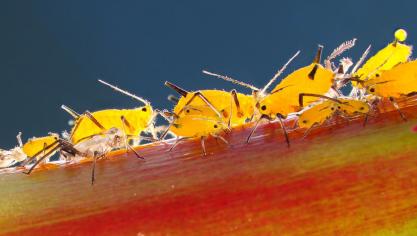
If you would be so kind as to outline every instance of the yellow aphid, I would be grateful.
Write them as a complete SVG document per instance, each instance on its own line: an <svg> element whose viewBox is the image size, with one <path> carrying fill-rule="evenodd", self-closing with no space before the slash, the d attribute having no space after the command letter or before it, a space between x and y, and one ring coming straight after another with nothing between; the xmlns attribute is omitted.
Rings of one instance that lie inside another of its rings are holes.
<svg viewBox="0 0 417 236"><path fill-rule="evenodd" d="M298 119L298 126L301 128L305 128L309 129L315 125L320 125L333 116L337 108L337 104L333 101L327 100L315 105L301 113Z"/></svg>
<svg viewBox="0 0 417 236"><path fill-rule="evenodd" d="M305 93L326 94L330 89L333 84L334 73L317 63L313 63L310 65L299 69L295 71L282 80L272 91L271 93L259 101L259 112L273 118L277 114L283 115L284 117L288 114L294 112L299 111L300 107L298 106L299 102L299 93ZM304 102L309 103L317 100L317 98L309 98Z"/></svg>
<svg viewBox="0 0 417 236"><path fill-rule="evenodd" d="M417 60L412 61L400 64L390 70L386 71L380 75L376 76L373 80L363 82L363 85L366 89L369 94L375 95L380 97L389 98L398 98L409 95L417 93Z"/></svg>
<svg viewBox="0 0 417 236"><path fill-rule="evenodd" d="M26 154L27 158L24 165L31 162L36 161L26 173L26 174L30 174L34 168L38 165L43 161L53 156L56 152L60 151L61 153L65 155L64 153L68 154L73 155L79 154L79 152L75 149L71 143L66 140L60 138L58 134L51 133L47 136L41 137L36 137L29 139L26 143L22 145L22 151Z"/></svg>
<svg viewBox="0 0 417 236"><path fill-rule="evenodd" d="M23 145L22 149L25 154L30 158L37 158L37 159L41 158L43 153L50 153L50 157L51 156L56 153L57 148L60 144L59 143L59 138L58 134L51 134L51 135L43 137L35 137L30 139Z"/></svg>
<svg viewBox="0 0 417 236"><path fill-rule="evenodd" d="M75 119L75 124L71 132L70 139L73 144L76 144L83 140L95 135L102 133L112 128L116 128L121 130L124 132L128 139L137 139L142 131L152 130L153 124L153 119L155 118L155 114L149 102L143 99L118 88L101 80L98 80L102 83L141 102L145 103L145 106L132 109L108 109L89 113L88 111L81 115L78 114L66 106L62 106L62 108L71 114Z"/></svg>
<svg viewBox="0 0 417 236"><path fill-rule="evenodd" d="M323 124L323 123L331 118L335 115L338 114L344 117L350 117L360 115L366 115L370 112L370 107L367 102L347 97L339 98L336 99L327 97L327 99L305 110L299 115L298 122L298 126L301 128L305 128L310 129L314 126ZM322 97L324 96L318 95L317 97Z"/></svg>
<svg viewBox="0 0 417 236"><path fill-rule="evenodd" d="M364 64L360 69L355 72L353 76L363 81L366 80L370 80L374 79L378 75L379 75L383 72L391 69L395 66L401 63L407 62L412 52L412 46L400 43L406 39L407 34L405 30L400 29L395 32L395 40L384 48L379 51ZM358 84L353 81L353 85L355 86Z"/></svg>
<svg viewBox="0 0 417 236"><path fill-rule="evenodd" d="M258 89L251 85L235 80L231 78L204 71L202 72L252 89L253 91L255 106L260 115L254 128L247 139L248 142L257 127L261 119L265 119L272 120L278 118L281 124L288 146L289 146L288 136L282 121L289 113L300 111L299 102L299 94L302 93L326 94L332 87L334 80L334 74L332 70L324 68L320 63L320 60L323 47L320 45L317 53L313 61L310 65L301 68L290 74L285 78L273 89L271 93L267 93L267 90L272 84L283 72L291 62L299 53L299 51L291 58L288 61L275 75L267 84L263 89ZM318 98L312 97L306 98L306 103L309 103L318 100Z"/></svg>
<svg viewBox="0 0 417 236"><path fill-rule="evenodd" d="M185 90L167 81L165 85L177 91L181 96L174 108L173 111L177 116L190 115L198 115L216 119L221 118L226 123L230 123L231 126L235 126L243 124L253 116L254 108L253 96L237 93L236 91L228 92L221 90L202 90L191 92Z"/></svg>
<svg viewBox="0 0 417 236"><path fill-rule="evenodd" d="M227 141L219 134L222 132L228 132L229 129L225 123L219 119L209 118L205 116L195 115L184 115L186 116L181 116L173 120L170 126L169 130L174 134L179 137L175 143L170 150L171 150L180 142L184 140L195 138L200 138L203 152L203 155L206 155L205 143L205 139L210 136L221 140L227 144Z"/></svg>
<svg viewBox="0 0 417 236"><path fill-rule="evenodd" d="M71 142L75 144L87 138L114 127L125 131L125 135L137 137L143 131L147 129L153 115L153 111L151 105L147 105L142 107L131 109L107 109L81 115L76 119L74 127L71 132Z"/></svg>

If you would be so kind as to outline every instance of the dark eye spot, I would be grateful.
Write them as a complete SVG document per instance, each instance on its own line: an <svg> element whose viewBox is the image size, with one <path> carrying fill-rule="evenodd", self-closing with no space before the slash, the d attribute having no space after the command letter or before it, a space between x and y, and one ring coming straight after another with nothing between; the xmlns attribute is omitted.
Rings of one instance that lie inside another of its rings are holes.
<svg viewBox="0 0 417 236"><path fill-rule="evenodd" d="M186 113L189 113L191 111L188 109L187 108Z"/></svg>
<svg viewBox="0 0 417 236"><path fill-rule="evenodd" d="M142 109L143 112L146 112L147 110L146 106L145 108L144 106Z"/></svg>
<svg viewBox="0 0 417 236"><path fill-rule="evenodd" d="M381 76L377 73L376 76L377 77Z"/></svg>
<svg viewBox="0 0 417 236"><path fill-rule="evenodd" d="M264 104L261 108L261 110L265 111L266 110L266 106Z"/></svg>
<svg viewBox="0 0 417 236"><path fill-rule="evenodd" d="M364 110L364 107L360 107L359 110Z"/></svg>
<svg viewBox="0 0 417 236"><path fill-rule="evenodd" d="M375 88L372 88L368 91L372 92L375 92Z"/></svg>
<svg viewBox="0 0 417 236"><path fill-rule="evenodd" d="M341 109L340 105L339 107L338 105L337 109Z"/></svg>
<svg viewBox="0 0 417 236"><path fill-rule="evenodd" d="M331 107L332 112L334 109L334 107Z"/></svg>
<svg viewBox="0 0 417 236"><path fill-rule="evenodd" d="M215 123L214 128L218 128L218 125L216 124Z"/></svg>
<svg viewBox="0 0 417 236"><path fill-rule="evenodd" d="M303 120L302 123L306 124L307 122L307 120Z"/></svg>

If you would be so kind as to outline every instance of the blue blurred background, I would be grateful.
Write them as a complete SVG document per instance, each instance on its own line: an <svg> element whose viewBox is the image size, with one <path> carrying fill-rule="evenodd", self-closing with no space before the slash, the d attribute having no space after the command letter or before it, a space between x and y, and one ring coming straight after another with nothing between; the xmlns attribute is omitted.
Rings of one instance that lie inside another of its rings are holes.
<svg viewBox="0 0 417 236"><path fill-rule="evenodd" d="M167 95L174 93L163 85L165 80L170 80L189 90L208 88L220 88L229 90L233 87L225 82L203 76L200 70L205 69L229 75L237 79L250 82L257 86L263 86L291 55L301 49L301 54L286 73L311 62L319 42L325 46L324 55L328 54L343 41L358 37L357 46L347 54L356 60L371 42L374 52L392 40L394 30L399 27L407 28L409 34L408 43L414 45L417 38L417 24L416 3L412 1L276 1L162 1L83 1L79 0L63 1L33 1L1 0L0 5L0 78L1 84L0 101L1 113L0 132L0 148L10 148L16 144L15 137L18 131L22 131L24 140L32 136L41 136L50 131L58 132L70 128L67 122L71 117L60 109L60 104L66 104L79 112L108 108L133 108L137 103L97 83L98 78L114 83L152 101L156 108L169 108L173 105L166 100ZM251 92L242 88L242 92Z"/></svg>

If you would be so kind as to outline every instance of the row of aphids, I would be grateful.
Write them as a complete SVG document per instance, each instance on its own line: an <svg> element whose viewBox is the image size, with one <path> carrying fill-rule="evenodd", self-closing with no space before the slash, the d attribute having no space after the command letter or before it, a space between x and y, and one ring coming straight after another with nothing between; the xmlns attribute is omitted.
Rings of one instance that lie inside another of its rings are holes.
<svg viewBox="0 0 417 236"><path fill-rule="evenodd" d="M80 114L65 105L61 106L76 120L70 133L61 137L57 134L50 133L49 136L30 139L23 145L19 133L18 138L19 146L9 150L0 150L0 167L22 166L30 169L25 173L30 173L38 164L47 162L52 155L59 151L61 158L68 161L81 160L85 158L93 158L92 182L94 182L94 167L97 159L104 157L112 150L121 149L132 152L139 158L143 159L131 145L145 139L151 141L163 140L169 133L177 138L170 150L183 140L200 138L203 152L206 156L205 139L210 136L227 143L226 139L220 135L224 132L229 132L233 128L249 122L255 123L247 141L248 142L261 120L278 120L281 126L289 148L290 144L284 122L289 117L295 117L299 128L305 129L307 134L311 129L320 125L338 115L347 118L363 115L366 119L374 110L375 103L387 97L405 120L396 102L398 98L409 96L417 92L417 61L410 60L412 47L403 43L407 36L406 30L400 29L395 32L395 40L364 62L370 50L370 45L355 65L350 58L342 58L336 67L333 61L344 52L354 46L356 39L345 42L333 51L324 61L324 66L320 62L323 47L319 45L318 51L312 63L296 70L281 80L275 88L268 92L269 88L299 53L294 54L288 61L262 89L226 76L204 71L204 74L225 80L252 89L252 94L237 93L235 89L229 92L221 90L209 90L187 91L167 81L165 85L175 90L180 97L171 96L168 98L176 104L172 111L153 109L150 102L106 82L98 80L103 84L144 104L144 106L132 109L110 109ZM155 119L158 114L170 123L158 138L155 127ZM353 86L349 95L343 95L340 89L349 83ZM151 137L140 136L145 133L151 133Z"/></svg>

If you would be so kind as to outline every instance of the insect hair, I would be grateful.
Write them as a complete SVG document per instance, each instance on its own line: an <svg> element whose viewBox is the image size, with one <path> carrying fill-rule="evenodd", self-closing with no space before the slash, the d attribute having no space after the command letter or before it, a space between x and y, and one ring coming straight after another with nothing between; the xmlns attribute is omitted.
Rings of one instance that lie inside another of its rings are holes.
<svg viewBox="0 0 417 236"><path fill-rule="evenodd" d="M331 60L335 59L338 56L347 50L355 46L356 38L353 39L348 41L346 41L340 45L327 57L325 61L326 67L332 68L331 67L331 63L330 65Z"/></svg>
<svg viewBox="0 0 417 236"><path fill-rule="evenodd" d="M364 52L358 61L355 65L351 72L352 74L355 73L358 68L363 62L369 53L371 48L371 45L369 45L367 49Z"/></svg>
<svg viewBox="0 0 417 236"><path fill-rule="evenodd" d="M260 89L250 84L237 80L227 76L217 74L204 70L203 69L202 73L212 76L222 79L226 81L228 81L241 86L249 88L249 89L258 91Z"/></svg>
<svg viewBox="0 0 417 236"><path fill-rule="evenodd" d="M272 84L285 70L290 63L299 55L300 51L300 50L296 52L287 62L274 76L265 86L261 91L261 93L259 94L264 94L266 91Z"/></svg>
<svg viewBox="0 0 417 236"><path fill-rule="evenodd" d="M135 95L125 90L118 88L118 87L108 83L100 79L98 79L99 82L119 92L132 98L145 104L146 105L150 105L150 102L145 99Z"/></svg>

